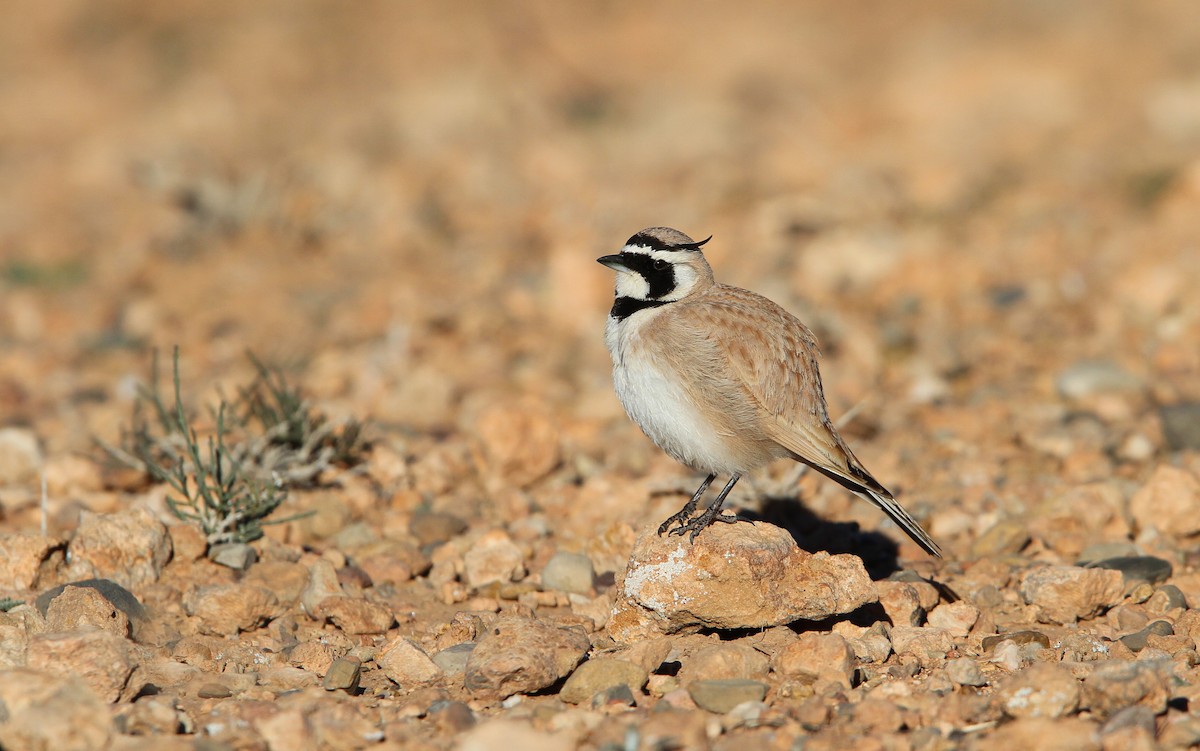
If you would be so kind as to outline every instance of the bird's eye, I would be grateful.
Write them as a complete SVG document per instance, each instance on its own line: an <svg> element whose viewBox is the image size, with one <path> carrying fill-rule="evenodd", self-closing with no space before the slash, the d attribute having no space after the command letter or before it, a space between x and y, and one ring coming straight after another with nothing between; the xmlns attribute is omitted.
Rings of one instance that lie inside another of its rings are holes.
<svg viewBox="0 0 1200 751"><path fill-rule="evenodd" d="M655 259L652 265L654 270L659 271L665 270L669 264L665 261L661 259Z"/></svg>

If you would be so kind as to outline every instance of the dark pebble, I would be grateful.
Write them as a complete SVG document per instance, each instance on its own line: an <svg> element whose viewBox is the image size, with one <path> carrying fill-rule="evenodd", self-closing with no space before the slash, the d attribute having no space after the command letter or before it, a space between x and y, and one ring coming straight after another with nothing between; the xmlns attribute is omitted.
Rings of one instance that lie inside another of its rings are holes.
<svg viewBox="0 0 1200 751"><path fill-rule="evenodd" d="M344 690L348 692L354 692L358 688L361 675L361 661L352 657L344 657L333 660L323 680L322 686L327 690Z"/></svg>
<svg viewBox="0 0 1200 751"><path fill-rule="evenodd" d="M1003 309L1011 306L1025 299L1027 295L1025 288L1019 285L996 285L988 288L988 295L991 303L994 307Z"/></svg>
<svg viewBox="0 0 1200 751"><path fill-rule="evenodd" d="M1193 450L1200 449L1200 402L1188 402L1160 407L1160 417L1162 424L1163 434L1169 448L1174 451L1189 449Z"/></svg>
<svg viewBox="0 0 1200 751"><path fill-rule="evenodd" d="M1151 623L1146 627L1135 633L1120 637L1120 641L1126 645L1131 651L1139 652L1146 647L1149 636L1153 634L1162 636L1173 635L1175 631L1169 622L1160 620Z"/></svg>
<svg viewBox="0 0 1200 751"><path fill-rule="evenodd" d="M1165 584L1158 587L1158 591L1166 595L1167 601L1167 605L1166 610L1171 610L1177 608L1184 608L1189 607L1184 593L1176 586L1171 584Z"/></svg>
<svg viewBox="0 0 1200 751"><path fill-rule="evenodd" d="M597 709L609 706L624 706L629 707L636 706L636 700L630 688L627 684L622 683L610 687L607 689L596 693L592 700L592 706Z"/></svg>
<svg viewBox="0 0 1200 751"><path fill-rule="evenodd" d="M1170 561L1150 556L1124 556L1097 561L1092 563L1088 567L1116 570L1123 574L1126 584L1143 581L1152 584L1157 584L1163 582L1171 576L1173 570Z"/></svg>

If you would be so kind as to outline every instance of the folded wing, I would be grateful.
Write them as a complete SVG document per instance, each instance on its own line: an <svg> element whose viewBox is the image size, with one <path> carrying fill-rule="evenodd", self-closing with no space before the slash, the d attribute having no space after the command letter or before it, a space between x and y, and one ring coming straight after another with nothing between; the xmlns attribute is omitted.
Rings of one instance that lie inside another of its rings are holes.
<svg viewBox="0 0 1200 751"><path fill-rule="evenodd" d="M757 405L762 431L793 456L880 508L928 553L941 557L941 550L929 535L865 468L842 439L829 418L821 386L817 358L819 350L814 336L797 318L765 298L737 288L724 287L721 302L705 305L706 314L714 319L704 330L722 339L718 348L728 353L730 370Z"/></svg>

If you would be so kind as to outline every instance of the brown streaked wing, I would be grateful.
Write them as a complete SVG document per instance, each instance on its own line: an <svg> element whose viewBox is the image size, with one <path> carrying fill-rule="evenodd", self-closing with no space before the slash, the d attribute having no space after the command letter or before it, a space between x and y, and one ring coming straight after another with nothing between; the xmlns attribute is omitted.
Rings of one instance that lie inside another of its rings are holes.
<svg viewBox="0 0 1200 751"><path fill-rule="evenodd" d="M878 487L878 483L864 470L838 435L830 422L823 394L817 361L819 350L815 337L802 322L769 299L740 288L718 285L690 312L710 335L718 340L718 348L726 353L731 371L758 405L763 429L772 439L804 461L867 487Z"/></svg>
<svg viewBox="0 0 1200 751"><path fill-rule="evenodd" d="M707 338L704 357L722 360L715 368L723 379L735 381L756 406L758 427L772 440L801 460L880 508L926 551L939 558L942 554L937 544L878 481L869 473L838 434L828 417L816 359L819 352L814 336L799 320L768 299L747 291L718 285L699 298L684 315L693 322L692 333Z"/></svg>

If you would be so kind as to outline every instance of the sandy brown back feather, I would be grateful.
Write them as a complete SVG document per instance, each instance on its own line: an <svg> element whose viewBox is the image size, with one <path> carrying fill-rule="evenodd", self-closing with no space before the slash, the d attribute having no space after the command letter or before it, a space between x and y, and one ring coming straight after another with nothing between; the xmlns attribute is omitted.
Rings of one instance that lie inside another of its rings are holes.
<svg viewBox="0 0 1200 751"><path fill-rule="evenodd" d="M867 471L838 433L827 412L817 360L819 349L815 336L801 321L767 298L739 288L717 284L676 305L663 317L683 330L688 369L707 371L698 382L707 384L704 402L724 395L725 406L713 405L719 410L733 410L740 434L753 423L759 429L750 433L764 436L784 451L764 450L768 457L789 455L815 469L880 507L930 553L941 555L938 546L895 500L893 495Z"/></svg>

